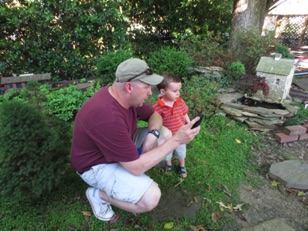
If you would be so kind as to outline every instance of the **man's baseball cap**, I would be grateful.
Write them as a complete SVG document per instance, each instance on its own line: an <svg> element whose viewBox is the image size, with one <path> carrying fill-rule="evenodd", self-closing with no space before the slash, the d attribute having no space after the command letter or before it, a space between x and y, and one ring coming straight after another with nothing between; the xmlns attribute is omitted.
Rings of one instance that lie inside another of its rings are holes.
<svg viewBox="0 0 308 231"><path fill-rule="evenodd" d="M144 61L140 59L136 58L131 58L119 64L116 71L116 82L128 82L134 80L139 80L147 84L152 85L156 85L160 83L163 79L163 77L154 73L152 69L148 67L147 63Z"/></svg>

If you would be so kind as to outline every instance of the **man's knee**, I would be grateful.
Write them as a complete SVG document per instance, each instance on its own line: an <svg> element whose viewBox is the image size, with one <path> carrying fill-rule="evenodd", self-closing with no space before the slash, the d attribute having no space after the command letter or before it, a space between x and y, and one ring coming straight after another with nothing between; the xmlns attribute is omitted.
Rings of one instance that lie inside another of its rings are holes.
<svg viewBox="0 0 308 231"><path fill-rule="evenodd" d="M139 203L143 208L145 213L146 212L153 210L158 204L160 200L161 196L161 192L157 184L156 183L152 183L148 190L147 190Z"/></svg>

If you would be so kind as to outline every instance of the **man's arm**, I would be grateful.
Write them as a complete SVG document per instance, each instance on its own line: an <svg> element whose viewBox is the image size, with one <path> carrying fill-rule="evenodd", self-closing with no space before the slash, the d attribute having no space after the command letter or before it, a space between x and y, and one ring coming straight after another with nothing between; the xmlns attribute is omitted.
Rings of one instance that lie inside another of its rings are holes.
<svg viewBox="0 0 308 231"><path fill-rule="evenodd" d="M120 162L121 165L131 173L134 175L139 175L147 171L159 163L170 153L177 147L181 144L185 144L189 142L194 139L194 137L198 134L200 130L200 126L193 129L191 129L192 125L199 119L195 118L190 122L182 127L172 136L163 143L155 148L143 153L138 159L133 161L127 162ZM147 137L151 135L149 133ZM168 130L170 134L172 133Z"/></svg>
<svg viewBox="0 0 308 231"><path fill-rule="evenodd" d="M157 112L155 111L151 116L148 121L148 125L149 131L152 130L156 129L159 130L161 129L163 122L161 115Z"/></svg>
<svg viewBox="0 0 308 231"><path fill-rule="evenodd" d="M157 130L160 131L162 126L162 118L159 113L155 111L151 116L148 121L148 127L149 131L153 130ZM158 146L157 137L154 135L150 133L148 133L144 140L143 144L142 153L148 152L149 151L154 148Z"/></svg>

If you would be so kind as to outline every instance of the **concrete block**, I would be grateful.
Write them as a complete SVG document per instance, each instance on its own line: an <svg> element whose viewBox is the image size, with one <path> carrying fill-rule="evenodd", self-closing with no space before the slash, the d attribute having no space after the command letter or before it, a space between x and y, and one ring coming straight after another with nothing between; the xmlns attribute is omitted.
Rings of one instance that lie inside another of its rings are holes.
<svg viewBox="0 0 308 231"><path fill-rule="evenodd" d="M281 143L285 143L289 142L298 141L299 137L299 135L287 135L284 133L276 133L275 135L275 139Z"/></svg>
<svg viewBox="0 0 308 231"><path fill-rule="evenodd" d="M307 128L304 127L300 125L295 125L291 126L286 126L283 130L284 133L291 136L294 135L298 135L305 134L307 132Z"/></svg>
<svg viewBox="0 0 308 231"><path fill-rule="evenodd" d="M299 140L307 140L308 138L308 133L304 134L303 134L299 136Z"/></svg>
<svg viewBox="0 0 308 231"><path fill-rule="evenodd" d="M308 133L308 124L306 124L302 126L306 128L306 133Z"/></svg>

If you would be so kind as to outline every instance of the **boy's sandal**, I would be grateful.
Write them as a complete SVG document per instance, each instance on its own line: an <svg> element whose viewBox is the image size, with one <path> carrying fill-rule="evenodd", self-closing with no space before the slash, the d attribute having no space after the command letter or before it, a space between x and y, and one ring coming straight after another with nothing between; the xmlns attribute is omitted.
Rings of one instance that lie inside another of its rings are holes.
<svg viewBox="0 0 308 231"><path fill-rule="evenodd" d="M165 167L165 171L167 174L171 174L173 172L172 165L166 165Z"/></svg>
<svg viewBox="0 0 308 231"><path fill-rule="evenodd" d="M179 174L180 174L182 178L186 178L187 176L188 175L185 167L180 167Z"/></svg>

